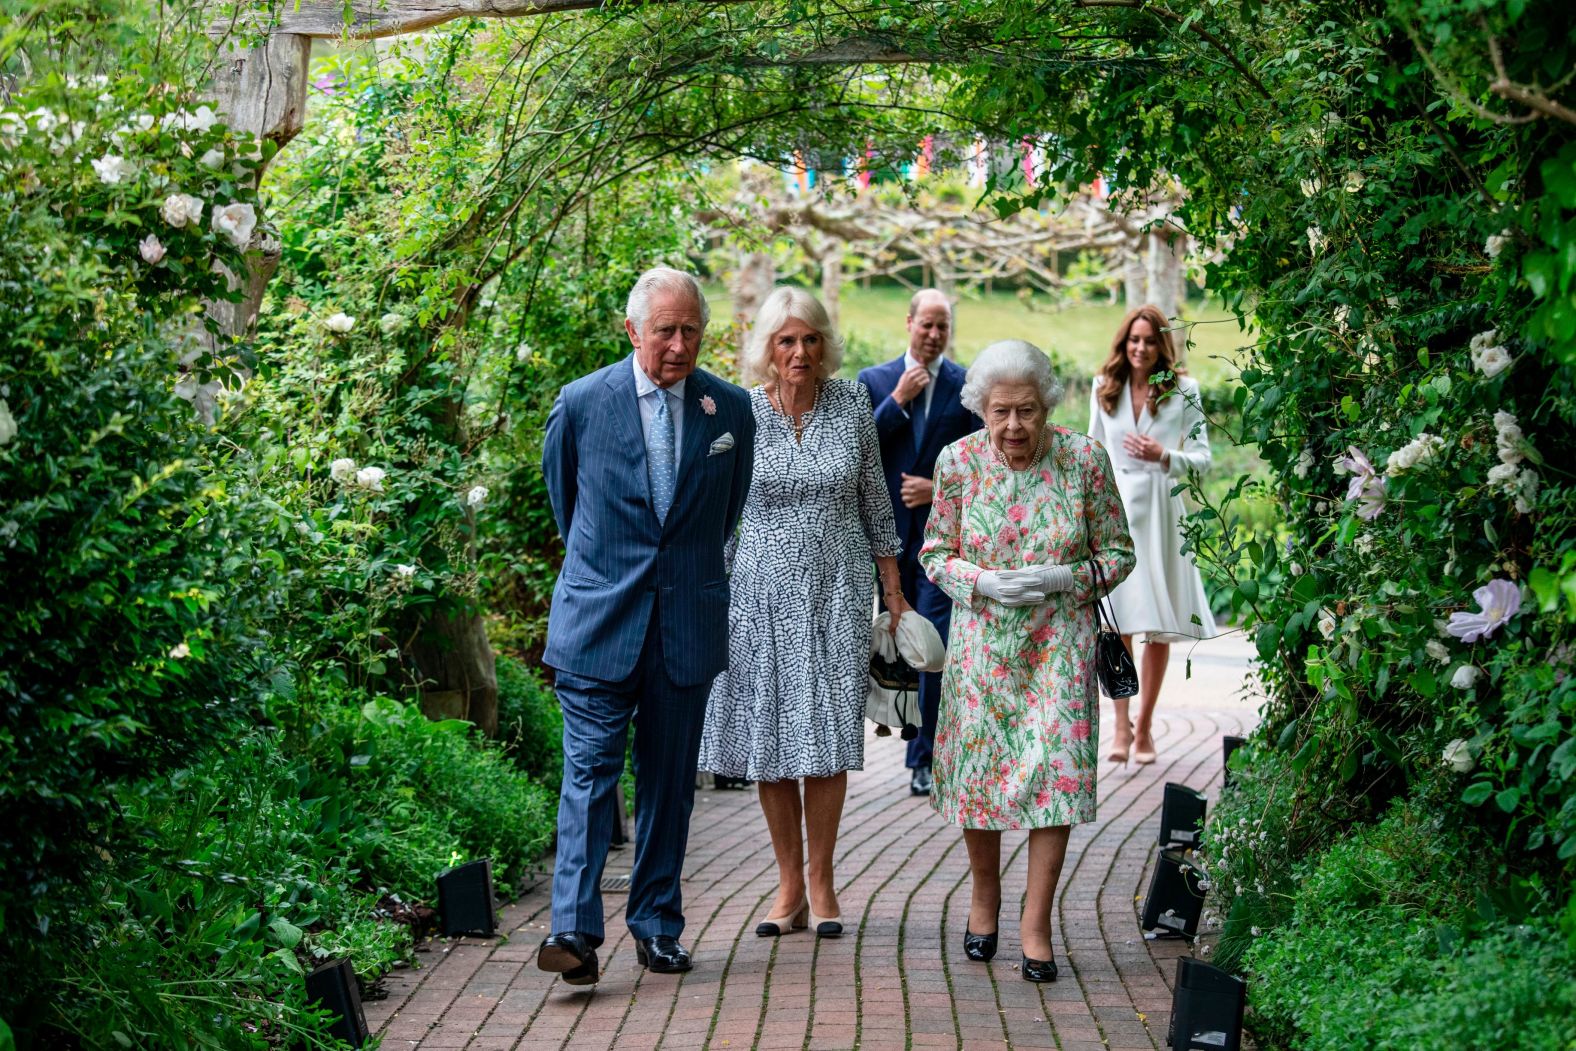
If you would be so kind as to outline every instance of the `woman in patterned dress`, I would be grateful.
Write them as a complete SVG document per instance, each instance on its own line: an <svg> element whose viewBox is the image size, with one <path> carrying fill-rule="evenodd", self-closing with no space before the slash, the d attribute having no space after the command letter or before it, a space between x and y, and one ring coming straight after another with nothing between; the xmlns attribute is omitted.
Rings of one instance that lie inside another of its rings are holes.
<svg viewBox="0 0 1576 1051"><path fill-rule="evenodd" d="M862 768L873 598L872 558L878 567L885 604L896 618L909 609L901 593L896 557L900 547L881 465L879 441L868 394L860 383L830 378L841 362L842 346L821 303L803 290L784 287L771 292L758 313L741 362L748 379L761 381L750 393L757 426L754 470L731 563L730 664L712 687L702 739L700 769L756 781L779 869L779 891L771 911L755 933L775 937L812 924L819 937L836 937L843 931L831 867L849 770Z"/></svg>
<svg viewBox="0 0 1576 1051"><path fill-rule="evenodd" d="M935 746L932 805L942 816L963 826L972 875L972 901L963 946L970 959L989 960L995 954L1001 895L1001 831L1030 829L1027 889L1020 925L1022 976L1036 982L1055 980L1050 917L1071 824L1094 819L1098 698L1093 662L1096 631L1096 564L1107 588L1125 578L1136 560L1107 454L1095 441L1046 422L1061 392L1047 357L1031 344L1011 339L988 346L970 367L961 397L965 406L983 417L987 428L946 447L937 462L935 497L920 558L925 573L955 601Z"/></svg>

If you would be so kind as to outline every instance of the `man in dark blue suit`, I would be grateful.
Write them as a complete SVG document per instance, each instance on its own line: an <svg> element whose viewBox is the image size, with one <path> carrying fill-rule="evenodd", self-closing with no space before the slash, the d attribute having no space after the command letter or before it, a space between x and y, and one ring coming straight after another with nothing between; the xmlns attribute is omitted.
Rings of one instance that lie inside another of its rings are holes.
<svg viewBox="0 0 1576 1051"><path fill-rule="evenodd" d="M912 297L906 324L910 342L906 353L894 361L862 370L857 378L870 392L880 440L884 469L902 545L899 564L903 595L914 609L933 623L945 642L949 631L952 600L924 576L917 561L933 496L933 474L938 453L946 446L983 426L981 419L963 407L959 398L966 370L943 356L952 338L952 311L947 297L936 289L924 289ZM910 791L916 795L929 795L931 754L938 714L941 674L925 673L920 678L919 699L923 724L918 735L909 742L906 763L911 770Z"/></svg>
<svg viewBox="0 0 1576 1051"><path fill-rule="evenodd" d="M564 754L550 931L538 953L538 966L578 986L597 982L604 923L600 884L613 829L629 724L635 724L635 856L626 916L641 965L662 973L690 970L690 956L678 940L684 926L680 886L704 715L712 680L726 667L729 595L722 552L740 517L753 466L754 418L745 391L694 367L709 313L697 281L681 271L658 267L641 275L629 297L625 324L634 354L563 388L547 420L542 467L566 554L552 600L544 662L557 671L556 687L564 717Z"/></svg>

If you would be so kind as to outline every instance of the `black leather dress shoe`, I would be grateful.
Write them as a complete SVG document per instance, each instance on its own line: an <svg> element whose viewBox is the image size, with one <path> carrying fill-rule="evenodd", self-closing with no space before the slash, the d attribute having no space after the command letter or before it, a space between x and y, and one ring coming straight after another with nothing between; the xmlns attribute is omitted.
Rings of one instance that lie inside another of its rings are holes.
<svg viewBox="0 0 1576 1051"><path fill-rule="evenodd" d="M577 985L588 985L597 983L599 979L599 970L597 954L586 935L576 932L563 932L550 935L541 945L538 955L538 968L553 973L559 973L566 984Z"/></svg>
<svg viewBox="0 0 1576 1051"><path fill-rule="evenodd" d="M1021 972L1024 980L1039 983L1052 982L1056 980L1058 971L1054 959L1041 960L1033 960L1024 955L1021 961Z"/></svg>
<svg viewBox="0 0 1576 1051"><path fill-rule="evenodd" d="M637 961L649 970L656 973L677 973L686 972L691 969L690 953L681 945L675 937L667 935L659 935L649 938L637 940Z"/></svg>
<svg viewBox="0 0 1576 1051"><path fill-rule="evenodd" d="M928 796L932 790L932 779L930 767L926 766L912 769L910 787L911 796Z"/></svg>

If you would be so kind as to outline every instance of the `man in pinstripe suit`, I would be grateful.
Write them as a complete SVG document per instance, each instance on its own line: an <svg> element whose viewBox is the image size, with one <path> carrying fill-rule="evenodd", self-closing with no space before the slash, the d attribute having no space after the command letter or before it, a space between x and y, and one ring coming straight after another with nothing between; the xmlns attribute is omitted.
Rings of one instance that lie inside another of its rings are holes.
<svg viewBox="0 0 1576 1051"><path fill-rule="evenodd" d="M538 965L573 985L594 984L600 976L596 950L605 935L600 882L611 837L629 724L633 721L636 780L635 857L626 917L642 965L661 973L689 970L690 956L678 940L684 925L679 882L690 820L701 730L712 680L726 667L729 594L723 566L723 547L737 525L750 481L755 424L746 392L694 367L710 311L694 277L660 267L642 274L629 296L625 323L633 355L564 387L548 416L542 466L566 553L552 602L544 661L553 668L564 718L564 755L550 934L539 950Z"/></svg>

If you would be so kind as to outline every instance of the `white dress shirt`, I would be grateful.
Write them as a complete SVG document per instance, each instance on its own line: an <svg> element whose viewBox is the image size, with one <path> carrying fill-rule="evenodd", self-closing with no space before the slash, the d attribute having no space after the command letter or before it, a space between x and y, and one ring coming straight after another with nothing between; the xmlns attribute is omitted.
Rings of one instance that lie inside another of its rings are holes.
<svg viewBox="0 0 1576 1051"><path fill-rule="evenodd" d="M656 392L664 392L644 371L637 360L632 356L636 390L646 448L650 449L650 433L652 421L656 410ZM664 390L669 397L669 408L674 424L675 452L675 468L683 450L684 406L684 392L687 379L681 379Z"/></svg>
<svg viewBox="0 0 1576 1051"><path fill-rule="evenodd" d="M930 377L930 382L920 393L924 406L928 425L930 406L940 368L943 355L938 354L927 366L922 366L927 369ZM905 351L904 360L905 370L922 365L910 352ZM908 411L908 406L902 406L906 415Z"/></svg>

